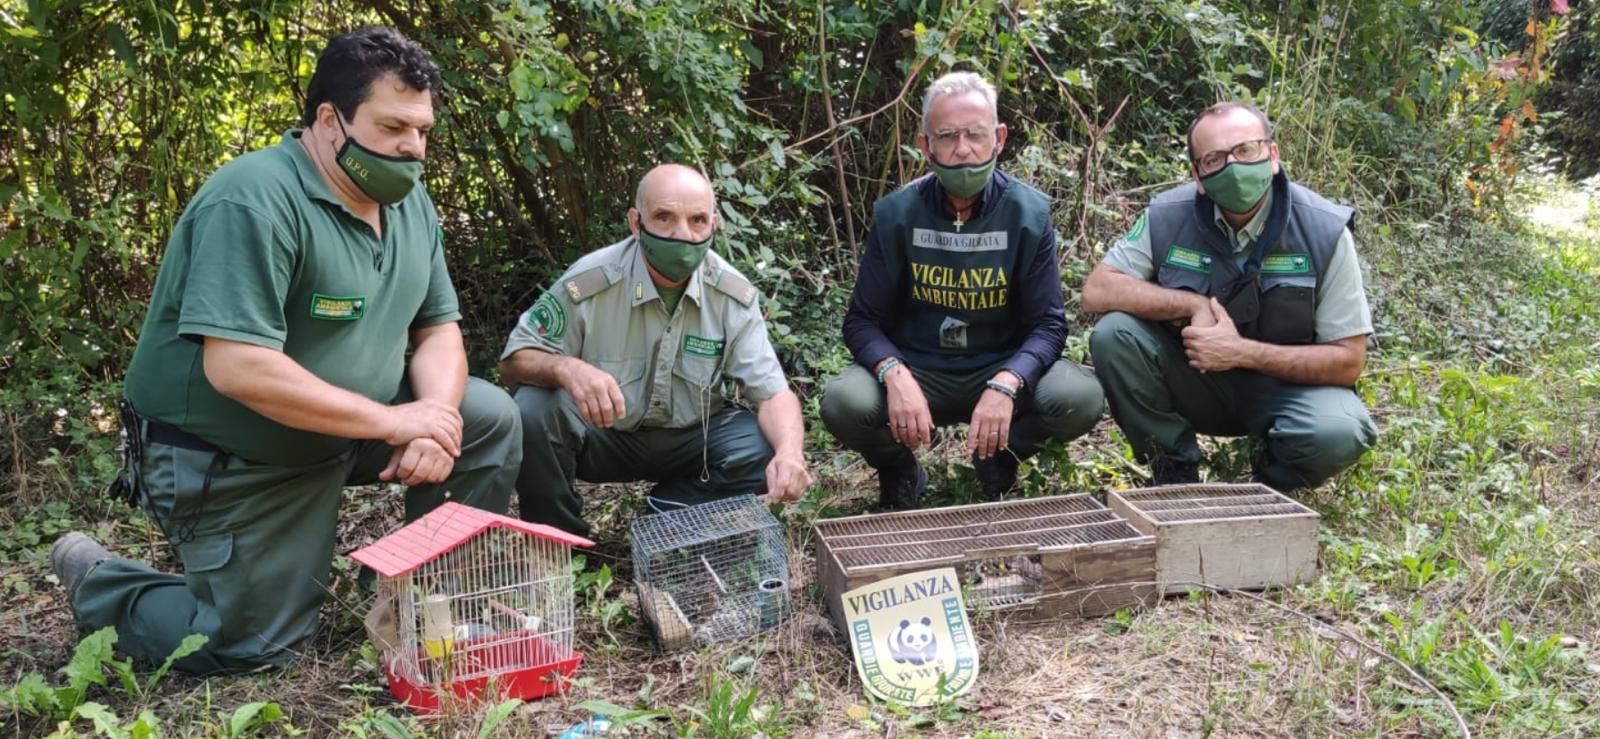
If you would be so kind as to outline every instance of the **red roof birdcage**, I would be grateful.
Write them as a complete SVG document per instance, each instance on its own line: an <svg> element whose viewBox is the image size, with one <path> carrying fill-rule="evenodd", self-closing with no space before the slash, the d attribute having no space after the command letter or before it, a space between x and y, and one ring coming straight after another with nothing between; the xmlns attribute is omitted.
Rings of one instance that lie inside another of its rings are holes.
<svg viewBox="0 0 1600 739"><path fill-rule="evenodd" d="M450 502L350 556L379 575L378 596L367 621L368 632L379 649L383 669L395 696L420 713L435 712L449 699L476 701L485 698L539 698L562 690L583 657L573 646L574 598L571 547L593 545L589 540L548 527Z"/></svg>

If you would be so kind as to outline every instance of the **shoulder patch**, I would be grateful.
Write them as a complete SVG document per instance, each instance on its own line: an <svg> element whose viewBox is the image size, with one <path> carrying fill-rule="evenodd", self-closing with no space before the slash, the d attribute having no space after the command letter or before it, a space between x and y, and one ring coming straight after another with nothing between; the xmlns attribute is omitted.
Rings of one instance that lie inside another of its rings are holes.
<svg viewBox="0 0 1600 739"><path fill-rule="evenodd" d="M617 280L602 267L596 267L571 277L563 282L561 288L573 303L579 303L603 291L613 285Z"/></svg>
<svg viewBox="0 0 1600 739"><path fill-rule="evenodd" d="M732 270L724 268L713 285L720 291L747 307L755 302L757 295L755 287L747 280Z"/></svg>

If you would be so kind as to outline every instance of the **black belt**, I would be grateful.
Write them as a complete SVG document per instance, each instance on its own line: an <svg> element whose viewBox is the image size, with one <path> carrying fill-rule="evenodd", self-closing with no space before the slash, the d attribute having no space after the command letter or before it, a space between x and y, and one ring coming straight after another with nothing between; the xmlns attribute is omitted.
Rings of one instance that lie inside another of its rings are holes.
<svg viewBox="0 0 1600 739"><path fill-rule="evenodd" d="M216 446L175 426L147 416L140 416L145 425L144 441L182 448L193 451L217 453L223 451Z"/></svg>

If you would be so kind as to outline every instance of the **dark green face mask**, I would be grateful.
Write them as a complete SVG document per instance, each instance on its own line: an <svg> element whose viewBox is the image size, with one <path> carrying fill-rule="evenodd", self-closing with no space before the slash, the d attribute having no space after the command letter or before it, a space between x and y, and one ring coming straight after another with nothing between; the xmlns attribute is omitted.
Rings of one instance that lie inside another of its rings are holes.
<svg viewBox="0 0 1600 739"><path fill-rule="evenodd" d="M1233 162L1226 165L1220 170L1201 179L1206 195L1225 211L1244 214L1261 201L1272 181L1272 162L1270 158L1264 161L1251 163Z"/></svg>
<svg viewBox="0 0 1600 739"><path fill-rule="evenodd" d="M936 161L930 154L929 159L930 166L946 191L958 198L965 199L973 198L981 192L988 182L995 168L999 149L983 164L947 166Z"/></svg>
<svg viewBox="0 0 1600 739"><path fill-rule="evenodd" d="M654 235L647 230L641 223L639 229L639 239L642 245L647 263L664 277L673 282L679 282L688 278L698 266L702 263L712 241L712 235L699 242L687 241Z"/></svg>
<svg viewBox="0 0 1600 739"><path fill-rule="evenodd" d="M423 161L415 157L383 155L364 147L348 134L336 112L336 119L346 140L337 153L337 160L340 167L368 197L381 205L391 205L404 199L418 181L423 168Z"/></svg>

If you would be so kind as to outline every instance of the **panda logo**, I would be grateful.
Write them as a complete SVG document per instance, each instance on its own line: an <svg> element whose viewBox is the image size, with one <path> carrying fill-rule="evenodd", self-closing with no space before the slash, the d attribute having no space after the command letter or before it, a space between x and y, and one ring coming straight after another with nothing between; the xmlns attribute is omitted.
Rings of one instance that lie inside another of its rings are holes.
<svg viewBox="0 0 1600 739"><path fill-rule="evenodd" d="M894 661L918 666L933 662L936 652L936 644L934 632L931 628L931 618L923 617L917 625L908 620L902 620L896 630L889 635L888 642L889 652Z"/></svg>

